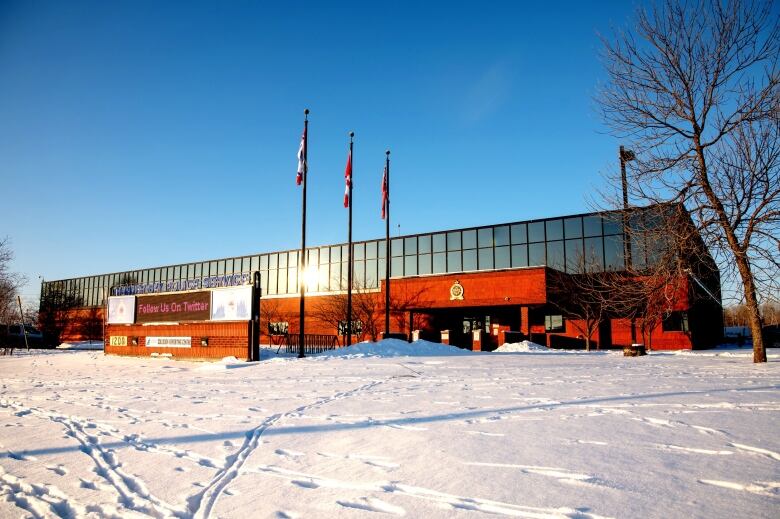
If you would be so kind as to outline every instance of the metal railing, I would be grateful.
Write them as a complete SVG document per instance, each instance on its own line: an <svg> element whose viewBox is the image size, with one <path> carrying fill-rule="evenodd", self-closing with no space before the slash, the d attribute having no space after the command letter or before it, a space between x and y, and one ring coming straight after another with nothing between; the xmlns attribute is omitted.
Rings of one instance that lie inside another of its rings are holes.
<svg viewBox="0 0 780 519"><path fill-rule="evenodd" d="M314 334L305 334L304 339L304 354L313 354L335 349L340 346L338 335ZM289 334L283 337L280 347L284 348L286 353L291 354L297 354L299 351L299 334Z"/></svg>

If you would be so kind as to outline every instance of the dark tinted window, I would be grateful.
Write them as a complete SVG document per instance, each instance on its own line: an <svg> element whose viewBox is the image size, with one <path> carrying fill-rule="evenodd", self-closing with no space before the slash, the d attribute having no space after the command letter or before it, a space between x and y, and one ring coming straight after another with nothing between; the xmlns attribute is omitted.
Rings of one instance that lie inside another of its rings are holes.
<svg viewBox="0 0 780 519"><path fill-rule="evenodd" d="M546 238L549 242L549 240L558 240L563 239L563 224L561 219L557 219L555 220L551 220L546 222Z"/></svg>
<svg viewBox="0 0 780 519"><path fill-rule="evenodd" d="M447 251L458 250L461 248L461 233L458 231L454 232L447 233Z"/></svg>
<svg viewBox="0 0 780 519"><path fill-rule="evenodd" d="M586 261L586 268L588 272L599 272L604 270L603 247L603 240L601 237L585 238L585 248L584 252Z"/></svg>
<svg viewBox="0 0 780 519"><path fill-rule="evenodd" d="M533 243L528 246L529 250L528 255L528 266L538 266L545 265L545 243Z"/></svg>
<svg viewBox="0 0 780 519"><path fill-rule="evenodd" d="M582 239L567 239L565 242L566 266L566 271L570 273L579 273L583 271L585 266L584 262L583 243Z"/></svg>
<svg viewBox="0 0 780 519"><path fill-rule="evenodd" d="M404 243L404 254L407 255L417 254L417 237L408 237L410 238L405 238Z"/></svg>
<svg viewBox="0 0 780 519"><path fill-rule="evenodd" d="M575 217L573 218L568 218L564 220L564 224L565 236L567 239L574 238L578 238L582 236L582 219L579 217Z"/></svg>
<svg viewBox="0 0 780 519"><path fill-rule="evenodd" d="M445 234L437 234L432 236L433 244L433 252L446 252L446 238Z"/></svg>
<svg viewBox="0 0 780 519"><path fill-rule="evenodd" d="M433 273L446 273L446 253L433 253Z"/></svg>
<svg viewBox="0 0 780 519"><path fill-rule="evenodd" d="M583 218L584 233L585 237L598 236L602 234L601 221L601 217L597 216L587 216Z"/></svg>
<svg viewBox="0 0 780 519"><path fill-rule="evenodd" d="M552 268L559 270L564 270L565 266L564 259L564 246L562 241L555 241L551 242L547 242L547 265Z"/></svg>
<svg viewBox="0 0 780 519"><path fill-rule="evenodd" d="M483 270L494 269L493 260L493 248L491 247L489 248L483 248L479 249L479 269Z"/></svg>
<svg viewBox="0 0 780 519"><path fill-rule="evenodd" d="M420 275L431 274L431 254L420 254L418 257L419 266L418 268L418 272Z"/></svg>
<svg viewBox="0 0 780 519"><path fill-rule="evenodd" d="M476 248L476 230L469 230L467 231L463 231L463 241L462 245L464 249Z"/></svg>
<svg viewBox="0 0 780 519"><path fill-rule="evenodd" d="M402 256L404 252L403 251L403 238L397 238L395 239L391 239L391 255L395 257L396 256Z"/></svg>
<svg viewBox="0 0 780 519"><path fill-rule="evenodd" d="M515 224L511 226L511 244L521 244L527 242L527 228L526 224Z"/></svg>
<svg viewBox="0 0 780 519"><path fill-rule="evenodd" d="M544 222L534 222L529 224L528 225L528 242L537 242L544 241Z"/></svg>
<svg viewBox="0 0 780 519"><path fill-rule="evenodd" d="M612 214L604 218L603 225L603 231L605 235L614 234L621 234L623 231L621 216L618 214Z"/></svg>
<svg viewBox="0 0 780 519"><path fill-rule="evenodd" d="M452 252L447 252L447 272L458 272L462 271L461 260L461 251L456 251Z"/></svg>
<svg viewBox="0 0 780 519"><path fill-rule="evenodd" d="M418 252L423 253L431 253L431 235L423 235L418 238Z"/></svg>
<svg viewBox="0 0 780 519"><path fill-rule="evenodd" d="M377 258L377 242L373 241L371 242L366 243L366 258L369 259L373 259Z"/></svg>
<svg viewBox="0 0 780 519"><path fill-rule="evenodd" d="M496 246L509 245L509 226L500 226L494 228L494 241Z"/></svg>
<svg viewBox="0 0 780 519"><path fill-rule="evenodd" d="M477 251L474 249L470 249L468 250L464 250L463 255L463 271L472 271L477 270Z"/></svg>
<svg viewBox="0 0 780 519"><path fill-rule="evenodd" d="M493 247L493 228L484 228L478 230L478 247Z"/></svg>
<svg viewBox="0 0 780 519"><path fill-rule="evenodd" d="M624 256L622 235L617 235L613 236L608 236L604 238L605 270L611 271L618 270L622 270L624 267Z"/></svg>
<svg viewBox="0 0 780 519"><path fill-rule="evenodd" d="M405 264L404 269L406 277L407 276L417 275L417 255L413 255L409 256L405 256Z"/></svg>
<svg viewBox="0 0 780 519"><path fill-rule="evenodd" d="M510 249L507 245L502 247L495 247L495 269L510 268Z"/></svg>

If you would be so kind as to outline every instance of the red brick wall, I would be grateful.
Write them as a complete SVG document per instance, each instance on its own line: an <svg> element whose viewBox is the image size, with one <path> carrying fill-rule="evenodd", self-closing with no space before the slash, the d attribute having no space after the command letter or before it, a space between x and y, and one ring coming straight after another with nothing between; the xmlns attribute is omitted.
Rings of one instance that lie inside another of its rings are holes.
<svg viewBox="0 0 780 519"><path fill-rule="evenodd" d="M418 308L457 308L481 306L497 306L543 304L546 300L546 270L544 267L512 270L416 277L391 280L391 296L403 300L419 293ZM264 298L261 304L273 304L280 315L280 320L289 322L291 332L298 331L299 299L297 295L283 298ZM306 332L316 334L334 334L333 325L324 324L309 316L309 312L328 296L307 296L306 303L307 313ZM384 329L384 317L385 283L382 279L380 291L373 293L381 309L381 324L380 329ZM450 300L450 289L457 279L464 289L463 300ZM392 330L408 333L408 316L401 316L404 326L398 327L397 319L392 316ZM261 318L262 341L266 343L271 340L265 334L268 329L267 322Z"/></svg>
<svg viewBox="0 0 780 519"><path fill-rule="evenodd" d="M547 304L547 268L534 268L414 277L391 280L391 290L394 298L402 299L418 293L418 307L443 309L488 306L522 306L520 323L522 332L544 333L543 325L536 324L529 327L529 313L526 307ZM148 355L153 352L170 353L177 357L196 357L219 358L232 355L238 358L248 358L248 323L210 323L206 322L171 326L108 325L106 335L139 336L139 346L113 347L106 345L106 353L138 355ZM288 297L263 298L261 306L274 305L277 320L289 322L291 334L298 331L299 298L296 294ZM681 332L663 332L659 325L653 334L653 349L692 348L688 334ZM312 334L336 334L332 324L325 324L314 319L310 312L330 296L308 295L306 301L307 309L306 332ZM192 348L145 348L143 339L147 336L191 336ZM612 320L612 342L615 347L630 343L630 324L623 320ZM371 295L376 298L380 312L380 330L384 328L384 280L380 290ZM688 304L686 287L682 287L675 299L674 309L684 310ZM463 300L450 300L450 288L457 279L464 288ZM408 315L392 321L393 330L408 332ZM261 342L266 344L272 342L266 334L268 328L267 319L261 309ZM575 338L582 333L569 324L562 335ZM64 334L67 339L78 339L78 331L75 326ZM200 337L209 337L209 347L200 347ZM425 327L425 317L421 315L419 325ZM598 332L591 338L598 341ZM404 326L397 326L400 320Z"/></svg>
<svg viewBox="0 0 780 519"><path fill-rule="evenodd" d="M170 354L175 358L203 358L218 359L229 356L234 356L239 359L247 360L251 357L248 345L248 322L228 322L210 323L188 323L173 325L107 325L106 332L105 352L109 354L143 356L148 356L152 353ZM192 348L173 348L145 347L145 340L147 336L180 337L192 337ZM111 346L109 343L111 335L128 337L128 346ZM208 337L208 347L200 346L202 337ZM132 337L138 337L138 345L134 347L131 343Z"/></svg>
<svg viewBox="0 0 780 519"><path fill-rule="evenodd" d="M656 350L668 350L693 349L689 333L678 331L663 331L660 323L652 331L652 339L649 345L647 340L642 338L641 329L641 319L636 324L636 342L645 344ZM611 319L612 346L618 348L632 344L630 319ZM580 336L584 338L584 334L576 327L573 319L566 319L566 332L553 334L575 338ZM590 339L596 343L599 339L599 332L597 328ZM543 333L543 326L539 332ZM584 325L580 328L585 329ZM595 344L591 347L596 348Z"/></svg>
<svg viewBox="0 0 780 519"><path fill-rule="evenodd" d="M70 310L68 314L68 319L63 329L61 336L61 340L66 341L81 341L91 339L85 335L85 321L90 319L99 321L98 331L102 331L102 327L104 311L103 307L94 307L90 308L83 308ZM90 338L100 340L100 334Z"/></svg>

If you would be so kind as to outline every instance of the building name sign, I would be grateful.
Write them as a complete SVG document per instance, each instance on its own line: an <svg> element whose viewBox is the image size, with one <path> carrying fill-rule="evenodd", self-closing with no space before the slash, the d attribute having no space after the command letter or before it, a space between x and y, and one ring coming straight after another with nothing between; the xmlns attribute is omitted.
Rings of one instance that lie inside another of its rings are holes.
<svg viewBox="0 0 780 519"><path fill-rule="evenodd" d="M239 273L230 275L212 276L183 280L159 282L142 283L113 287L111 291L113 296L126 295L135 295L167 292L190 291L211 288L230 287L248 285L252 283L252 277L251 273Z"/></svg>
<svg viewBox="0 0 780 519"><path fill-rule="evenodd" d="M146 347L162 347L169 348L178 347L187 348L191 347L192 337L146 337L145 344Z"/></svg>

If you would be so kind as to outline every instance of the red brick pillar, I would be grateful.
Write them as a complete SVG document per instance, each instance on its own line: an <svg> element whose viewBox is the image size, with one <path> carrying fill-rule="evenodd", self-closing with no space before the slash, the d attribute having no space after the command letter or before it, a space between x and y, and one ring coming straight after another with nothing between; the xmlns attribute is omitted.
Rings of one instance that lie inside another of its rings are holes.
<svg viewBox="0 0 780 519"><path fill-rule="evenodd" d="M529 311L528 307L521 307L520 310L521 314L520 323L520 330L530 341L530 330L529 315Z"/></svg>
<svg viewBox="0 0 780 519"><path fill-rule="evenodd" d="M473 330L472 333L472 351L481 351L482 341L482 330Z"/></svg>

